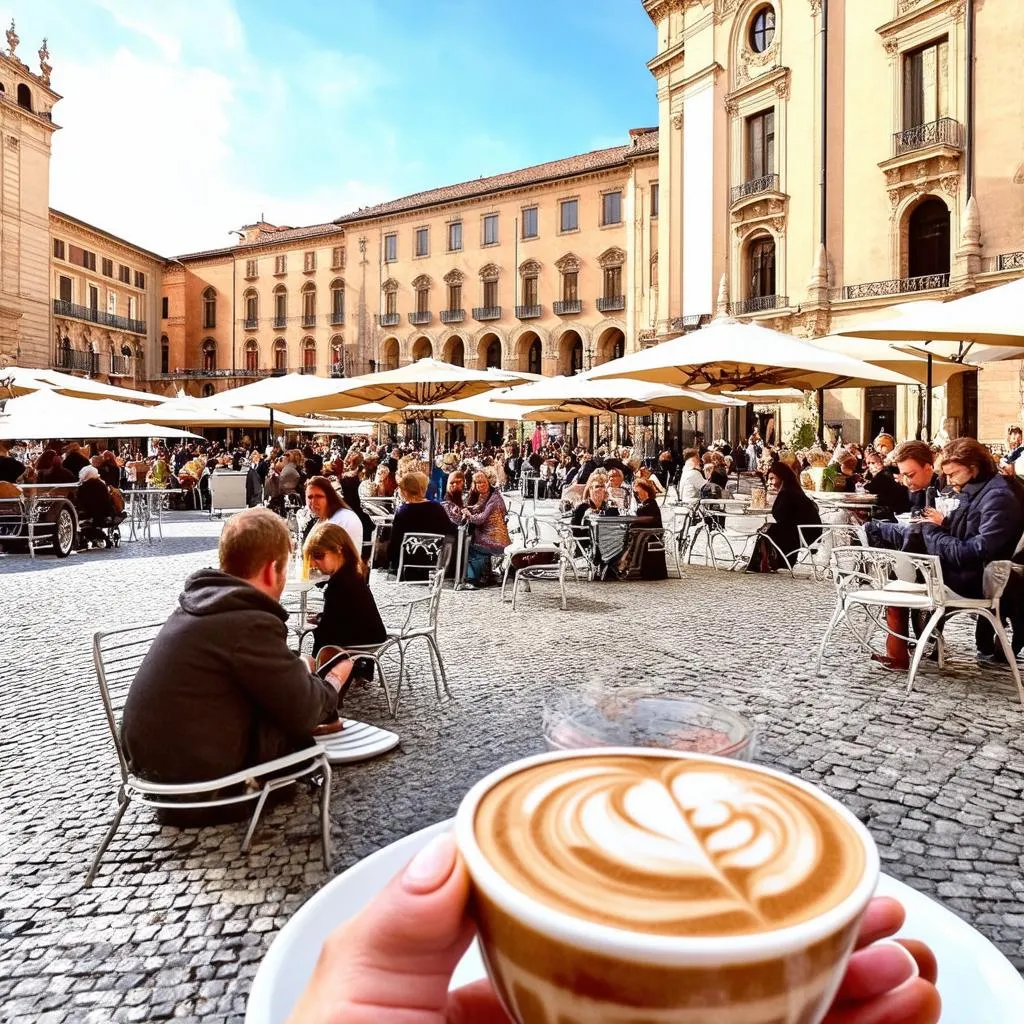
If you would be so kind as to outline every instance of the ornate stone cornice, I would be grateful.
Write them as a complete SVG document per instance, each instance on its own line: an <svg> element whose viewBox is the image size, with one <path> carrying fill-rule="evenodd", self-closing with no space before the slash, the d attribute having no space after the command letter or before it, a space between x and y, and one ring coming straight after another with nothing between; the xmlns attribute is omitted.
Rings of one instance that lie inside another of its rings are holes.
<svg viewBox="0 0 1024 1024"><path fill-rule="evenodd" d="M573 272L578 272L582 266L582 260L571 252L564 255L555 261L555 266L560 273Z"/></svg>
<svg viewBox="0 0 1024 1024"><path fill-rule="evenodd" d="M602 269L623 266L626 261L626 254L620 247L614 246L605 250L598 258L598 263Z"/></svg>
<svg viewBox="0 0 1024 1024"><path fill-rule="evenodd" d="M685 10L692 7L709 7L714 0L644 0L644 7L655 26L671 15Z"/></svg>
<svg viewBox="0 0 1024 1024"><path fill-rule="evenodd" d="M896 37L903 31L938 15L944 14L950 19L959 23L964 19L966 7L965 0L897 0L896 17L880 26L877 30L883 41L887 53L891 55L896 51Z"/></svg>
<svg viewBox="0 0 1024 1024"><path fill-rule="evenodd" d="M538 260L532 258L524 261L519 265L519 273L522 275L533 275L541 273L542 265Z"/></svg>

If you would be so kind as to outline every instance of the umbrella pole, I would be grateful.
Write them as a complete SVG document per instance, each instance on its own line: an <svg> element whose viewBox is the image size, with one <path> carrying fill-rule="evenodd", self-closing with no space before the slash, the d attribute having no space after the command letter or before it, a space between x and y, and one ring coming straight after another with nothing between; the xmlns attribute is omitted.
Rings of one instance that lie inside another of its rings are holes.
<svg viewBox="0 0 1024 1024"><path fill-rule="evenodd" d="M927 377L925 391L925 422L926 440L931 441L932 437L932 399L933 377L933 357L930 351L927 356Z"/></svg>
<svg viewBox="0 0 1024 1024"><path fill-rule="evenodd" d="M824 431L825 427L824 420L824 389L820 388L817 391L817 400L818 440L820 445L824 448Z"/></svg>
<svg viewBox="0 0 1024 1024"><path fill-rule="evenodd" d="M270 435L269 440L269 444L272 448L275 444L274 431L274 412L273 408L270 408L269 425L269 431Z"/></svg>

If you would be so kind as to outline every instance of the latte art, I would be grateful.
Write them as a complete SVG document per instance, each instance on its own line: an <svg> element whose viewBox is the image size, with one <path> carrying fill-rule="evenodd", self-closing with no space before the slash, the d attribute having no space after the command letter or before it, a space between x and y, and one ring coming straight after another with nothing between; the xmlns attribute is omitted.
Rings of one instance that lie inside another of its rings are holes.
<svg viewBox="0 0 1024 1024"><path fill-rule="evenodd" d="M537 764L500 781L480 800L475 819L476 840L494 869L517 889L556 910L618 928L654 934L683 935L738 935L782 928L819 915L849 896L865 872L863 848L851 827L798 786L735 764L630 756L601 755Z"/></svg>

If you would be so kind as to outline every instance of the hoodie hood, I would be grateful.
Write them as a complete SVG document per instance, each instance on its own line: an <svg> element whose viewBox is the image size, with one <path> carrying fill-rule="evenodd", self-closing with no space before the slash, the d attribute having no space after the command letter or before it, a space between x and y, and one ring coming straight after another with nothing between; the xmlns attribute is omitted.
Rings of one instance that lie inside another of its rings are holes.
<svg viewBox="0 0 1024 1024"><path fill-rule="evenodd" d="M179 598L180 607L187 614L201 616L244 611L260 611L272 613L286 623L289 615L280 604L248 583L238 578L215 569L204 569L196 572L187 579L182 593Z"/></svg>

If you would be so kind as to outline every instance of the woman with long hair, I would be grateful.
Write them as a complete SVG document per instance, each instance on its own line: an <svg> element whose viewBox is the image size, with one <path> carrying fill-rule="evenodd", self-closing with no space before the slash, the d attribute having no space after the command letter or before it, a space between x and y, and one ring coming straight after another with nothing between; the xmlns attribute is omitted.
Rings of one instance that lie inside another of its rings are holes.
<svg viewBox="0 0 1024 1024"><path fill-rule="evenodd" d="M352 511L328 480L322 476L314 476L306 483L306 505L311 517L306 526L304 538L318 522L330 522L342 528L350 537L357 552L361 552L364 536L363 525L356 513Z"/></svg>
<svg viewBox="0 0 1024 1024"><path fill-rule="evenodd" d="M781 552L791 564L793 557L803 544L798 527L820 527L821 521L817 505L804 491L795 472L786 463L774 462L767 473L769 488L777 492L770 511L774 521L761 531L776 545L778 551L759 538L747 567L748 572L773 572L782 564L777 552ZM819 532L805 531L806 541L814 540Z"/></svg>
<svg viewBox="0 0 1024 1024"><path fill-rule="evenodd" d="M493 469L479 470L473 475L473 489L470 493L463 514L465 522L473 527L466 572L467 586L471 588L490 585L493 581L490 565L491 556L502 554L511 542L506 523L507 509L503 498L492 477Z"/></svg>

